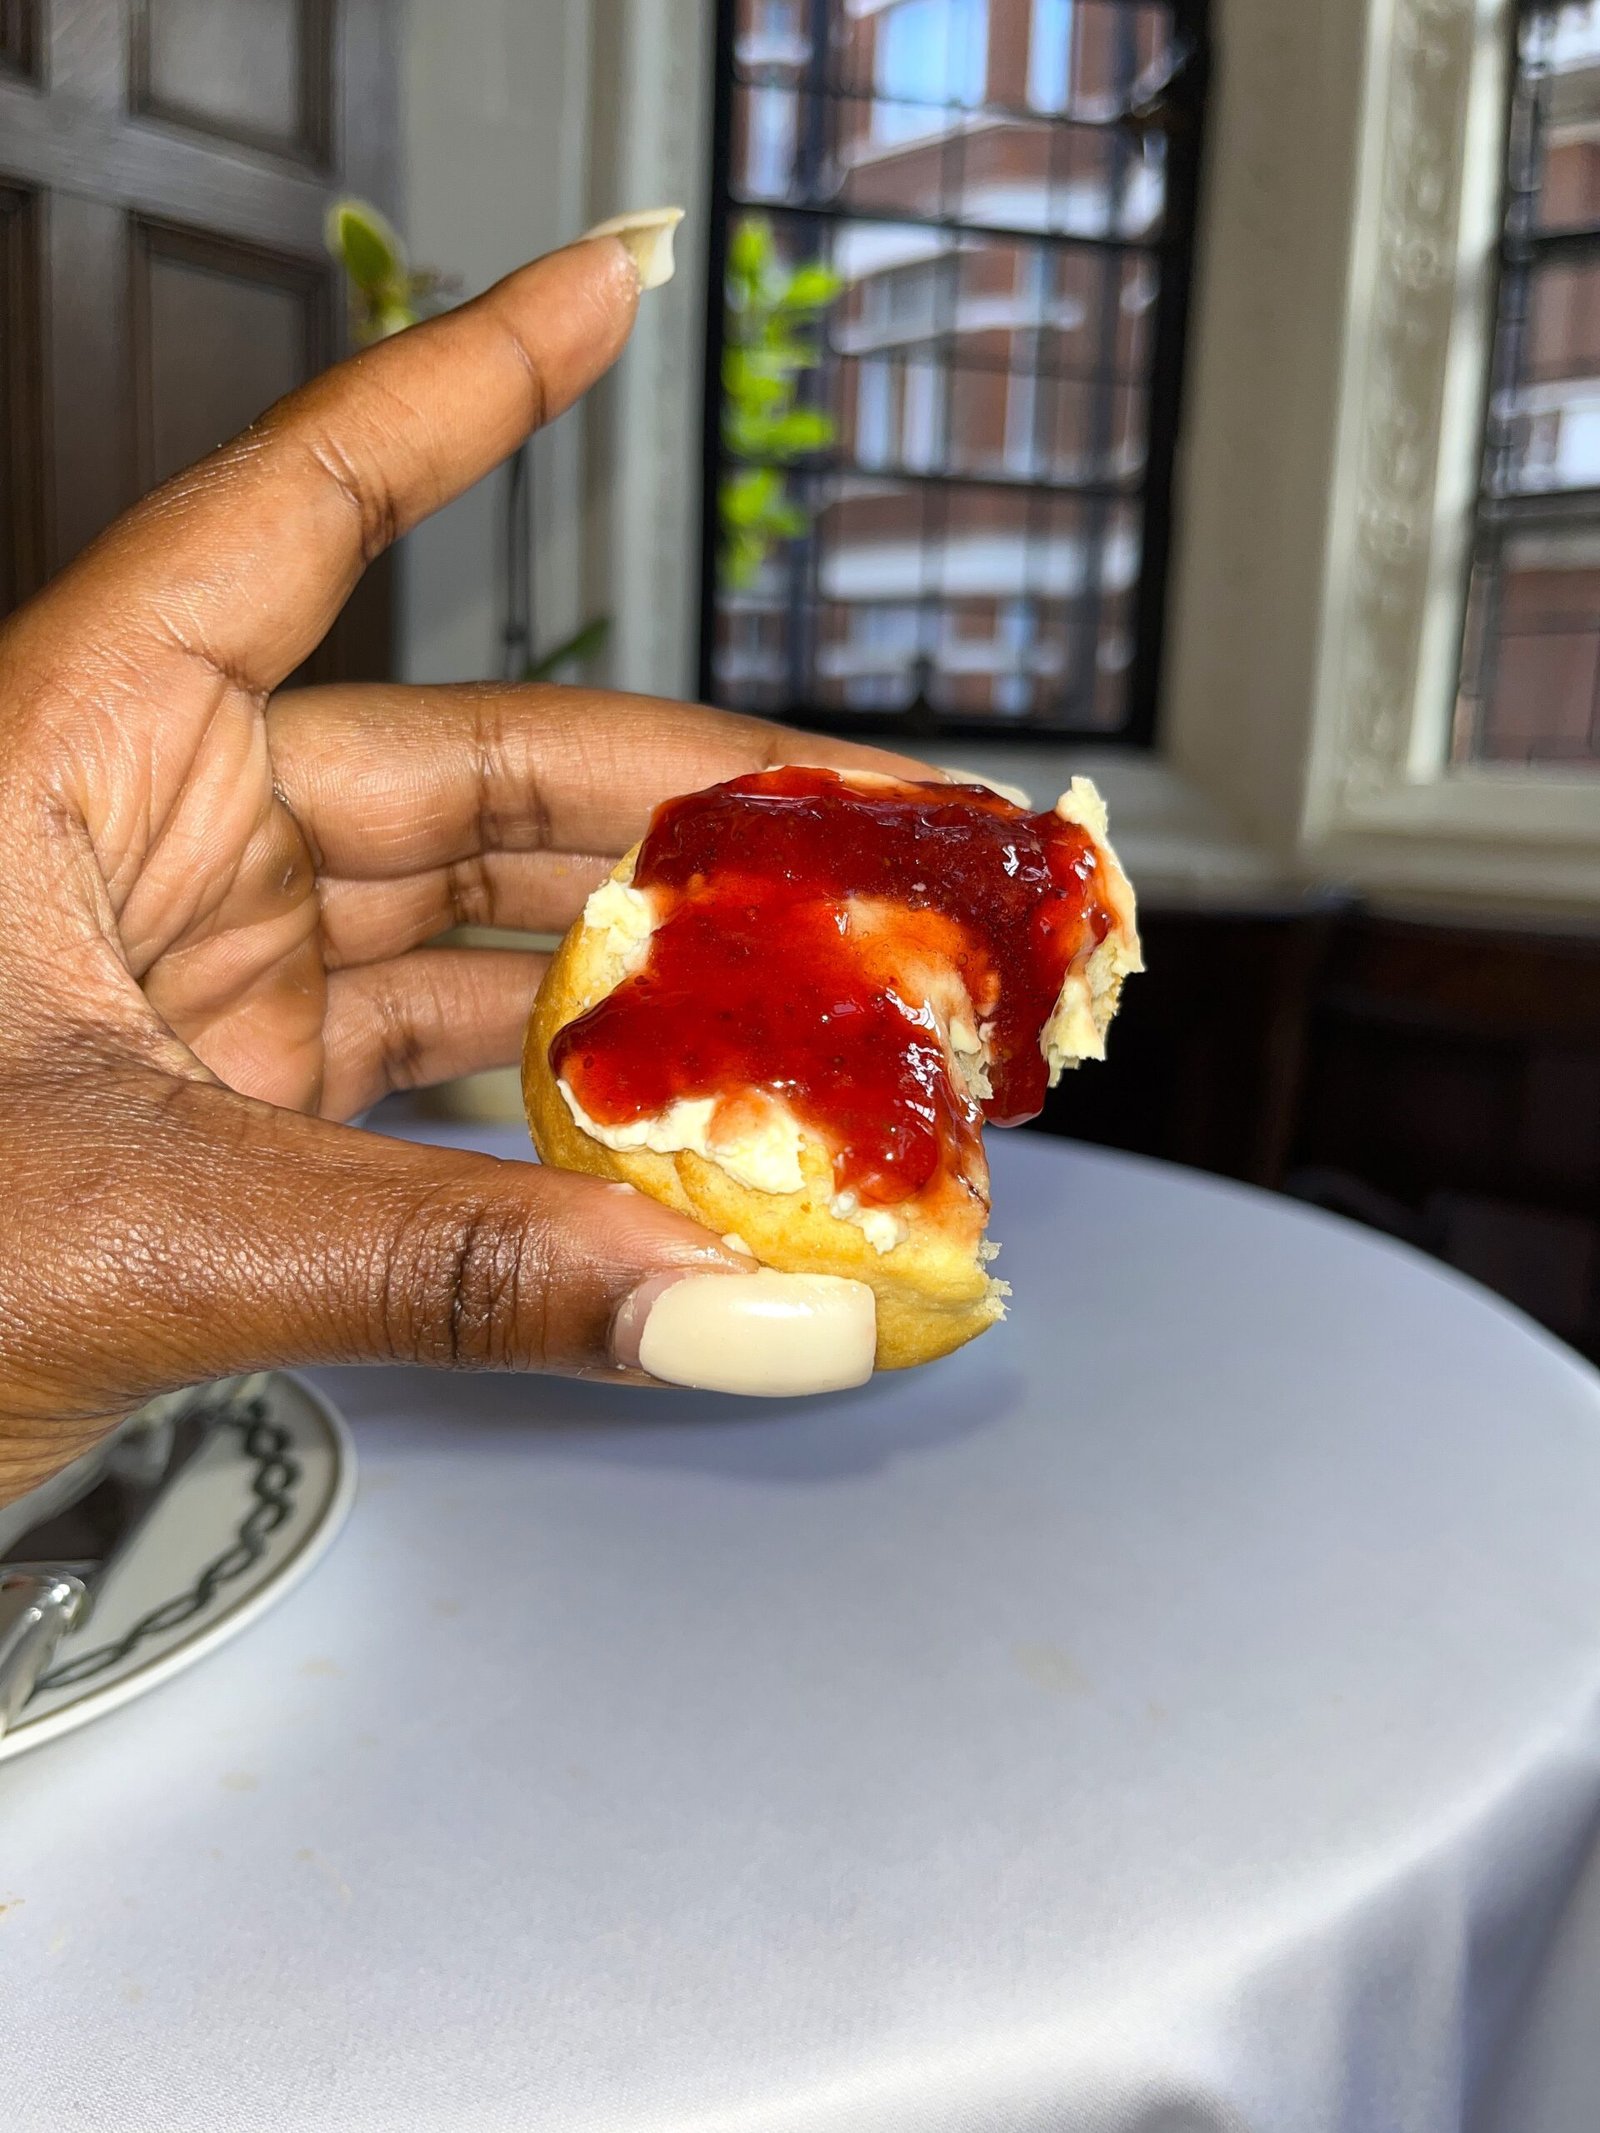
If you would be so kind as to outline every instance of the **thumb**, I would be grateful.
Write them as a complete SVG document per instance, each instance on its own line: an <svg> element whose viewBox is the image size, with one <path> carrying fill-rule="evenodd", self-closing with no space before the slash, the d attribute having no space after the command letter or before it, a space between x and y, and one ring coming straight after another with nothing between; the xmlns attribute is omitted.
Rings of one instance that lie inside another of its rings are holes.
<svg viewBox="0 0 1600 2133"><path fill-rule="evenodd" d="M763 1271L694 1223L630 1189L526 1163L408 1143L278 1110L214 1085L150 1077L161 1082L160 1103L143 1102L144 1131L103 1134L98 1146L127 1151L98 1189L99 1375L130 1375L133 1402L167 1386L276 1365L377 1361L627 1375L752 1394L836 1390L870 1375L875 1347L874 1294L864 1283ZM81 1387L77 1412L108 1410L93 1390Z"/></svg>

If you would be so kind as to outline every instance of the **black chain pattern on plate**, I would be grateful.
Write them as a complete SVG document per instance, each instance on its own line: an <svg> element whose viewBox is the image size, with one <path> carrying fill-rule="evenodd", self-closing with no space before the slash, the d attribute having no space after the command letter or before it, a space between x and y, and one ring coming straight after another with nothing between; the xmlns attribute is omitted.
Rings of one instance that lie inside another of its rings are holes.
<svg viewBox="0 0 1600 2133"><path fill-rule="evenodd" d="M231 1427L241 1434L243 1455L252 1463L251 1504L229 1546L203 1567L191 1588L147 1612L115 1641L83 1653L45 1674L36 1685L36 1694L79 1685L122 1663L148 1638L171 1631L200 1614L223 1587L240 1577L261 1558L271 1537L291 1515L304 1470L290 1454L291 1433L268 1418L265 1400L258 1395L245 1403L220 1410L210 1421L210 1427Z"/></svg>

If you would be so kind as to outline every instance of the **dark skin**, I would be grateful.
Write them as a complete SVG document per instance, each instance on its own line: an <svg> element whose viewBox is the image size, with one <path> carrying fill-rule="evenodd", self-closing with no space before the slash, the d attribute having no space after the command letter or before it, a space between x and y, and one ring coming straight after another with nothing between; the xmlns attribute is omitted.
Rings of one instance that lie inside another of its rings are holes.
<svg viewBox="0 0 1600 2133"><path fill-rule="evenodd" d="M622 350L639 300L636 272L620 243L600 239L535 262L477 301L332 370L136 507L0 634L0 1502L35 1486L153 1394L241 1369L368 1360L608 1374L631 1364L613 1332L621 1303L643 1280L680 1269L744 1271L744 1263L696 1225L626 1190L528 1165L392 1142L341 1125L385 1093L515 1060L543 963L538 956L429 946L461 920L550 933L564 929L663 797L786 760L930 771L896 758L677 703L549 687L279 689L326 631L367 562L577 398Z"/></svg>

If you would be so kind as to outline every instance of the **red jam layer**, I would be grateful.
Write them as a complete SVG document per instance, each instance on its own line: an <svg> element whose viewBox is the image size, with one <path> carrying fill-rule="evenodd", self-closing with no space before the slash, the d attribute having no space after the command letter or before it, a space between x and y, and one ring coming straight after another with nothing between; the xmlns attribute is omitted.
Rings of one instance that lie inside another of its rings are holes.
<svg viewBox="0 0 1600 2133"><path fill-rule="evenodd" d="M726 1107L748 1090L770 1091L833 1150L836 1188L887 1205L921 1194L946 1170L961 1171L981 1125L978 1109L956 1083L914 971L945 960L956 967L988 1036L992 1093L981 1109L992 1123L1019 1124L1041 1110L1048 1080L1039 1040L1069 967L1103 941L1114 921L1100 893L1098 848L1086 830L1051 813L1032 815L982 788L906 783L858 789L827 770L789 768L745 777L658 808L636 862L634 886L651 891L658 917L643 967L554 1038L550 1063L595 1122L614 1127L663 1113L677 1099L719 1098ZM854 899L894 907L887 927L850 923Z"/></svg>

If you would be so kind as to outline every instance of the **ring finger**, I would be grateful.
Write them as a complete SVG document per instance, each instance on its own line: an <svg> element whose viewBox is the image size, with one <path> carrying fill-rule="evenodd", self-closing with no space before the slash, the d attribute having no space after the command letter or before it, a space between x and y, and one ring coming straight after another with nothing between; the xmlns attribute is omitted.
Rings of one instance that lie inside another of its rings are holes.
<svg viewBox="0 0 1600 2133"><path fill-rule="evenodd" d="M330 981L324 1027L326 1061L321 1110L329 1118L349 1119L393 1090L424 1086L516 1062L546 958L532 953L492 950L426 950L334 974Z"/></svg>

